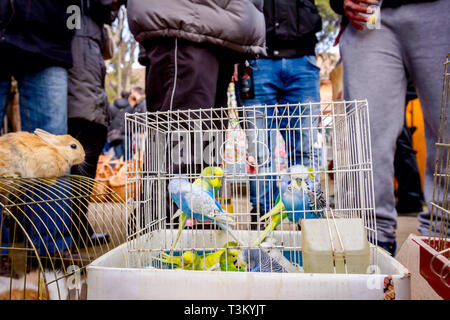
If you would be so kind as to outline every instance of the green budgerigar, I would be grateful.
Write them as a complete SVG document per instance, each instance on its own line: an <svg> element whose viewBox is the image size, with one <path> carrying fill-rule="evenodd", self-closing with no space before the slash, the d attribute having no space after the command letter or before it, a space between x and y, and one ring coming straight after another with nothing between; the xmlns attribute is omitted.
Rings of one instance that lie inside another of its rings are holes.
<svg viewBox="0 0 450 320"><path fill-rule="evenodd" d="M223 246L224 249L219 251L206 254L205 261L209 261L205 265L205 270L235 271L244 271L244 262L240 260L240 250L233 247L239 246L238 242L232 241Z"/></svg>
<svg viewBox="0 0 450 320"><path fill-rule="evenodd" d="M181 256L172 256L165 253L161 253L161 258L155 257L153 259L157 260L170 265L172 269L195 270L203 270L203 266L201 262L201 258L195 250L188 250L183 252Z"/></svg>
<svg viewBox="0 0 450 320"><path fill-rule="evenodd" d="M244 262L240 260L240 250L234 249L225 249L223 253L221 254L219 263L221 272L222 271L242 272L245 271L245 264Z"/></svg>
<svg viewBox="0 0 450 320"><path fill-rule="evenodd" d="M210 252L200 256L195 250L188 250L183 252L181 256L171 256L165 253L161 253L161 258L153 258L169 265L174 269L192 270L215 271L219 270L222 271L244 271L244 263L238 259L240 259L240 250L227 247L234 247L238 245L236 242L229 242L224 247L224 249L214 252Z"/></svg>

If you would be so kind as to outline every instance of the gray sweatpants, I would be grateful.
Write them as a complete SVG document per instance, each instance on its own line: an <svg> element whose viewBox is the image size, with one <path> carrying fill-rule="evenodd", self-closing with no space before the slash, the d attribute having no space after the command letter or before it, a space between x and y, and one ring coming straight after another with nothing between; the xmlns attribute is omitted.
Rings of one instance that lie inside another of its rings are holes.
<svg viewBox="0 0 450 320"><path fill-rule="evenodd" d="M346 100L368 99L371 131L376 214L376 219L379 241L390 242L396 239L395 231L397 227L397 214L395 206L393 179L394 173L394 156L397 138L401 132L404 123L406 86L407 86L406 71L411 76L419 97L424 117L426 144L426 167L424 187L424 194L428 207L432 197L437 135L438 135L443 84L444 62L446 55L450 50L450 0L440 0L435 2L404 5L398 8L381 9L381 29L358 31L349 24L340 39L340 50L343 61L344 96ZM424 212L419 214L420 232L424 235L428 235L429 221L429 214Z"/></svg>

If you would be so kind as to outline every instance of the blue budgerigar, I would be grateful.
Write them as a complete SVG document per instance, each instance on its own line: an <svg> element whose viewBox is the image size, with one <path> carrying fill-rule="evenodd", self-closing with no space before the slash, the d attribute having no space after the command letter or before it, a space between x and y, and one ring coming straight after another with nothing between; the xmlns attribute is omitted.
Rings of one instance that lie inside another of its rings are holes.
<svg viewBox="0 0 450 320"><path fill-rule="evenodd" d="M318 217L323 217L323 211L326 207L326 201L322 189L321 185L319 181L315 181L314 177L308 176L304 181L304 185L303 187L307 195L307 199L310 210L314 211L313 215L314 213Z"/></svg>
<svg viewBox="0 0 450 320"><path fill-rule="evenodd" d="M207 167L202 170L200 175L193 183L193 185L199 186L203 189L209 192L216 198L218 194L220 188L222 184L223 170L219 167ZM173 216L172 219L178 218L179 223L177 236L175 240L172 245L172 250L174 249L179 239L188 219L191 216L179 209Z"/></svg>
<svg viewBox="0 0 450 320"><path fill-rule="evenodd" d="M235 224L235 223L228 213L224 212L220 205L209 190L206 190L200 186L189 182L185 175L176 175L169 183L168 190L172 199L178 207L180 211L199 221L210 222L214 222L223 230L227 232L239 243L241 242L235 233L231 229L229 226Z"/></svg>
<svg viewBox="0 0 450 320"><path fill-rule="evenodd" d="M259 245L267 236L273 230L286 218L295 223L302 219L313 219L323 217L323 209L326 205L320 185L319 181L314 181L314 176L311 169L302 165L296 165L289 168L287 175L283 175L280 185L280 192L276 200L275 206L266 214L259 219L264 220L269 219L266 224L266 227L264 231L253 244L253 246Z"/></svg>
<svg viewBox="0 0 450 320"><path fill-rule="evenodd" d="M242 250L239 256L239 261L244 264L246 271L251 272L272 272L283 273L287 272L283 266L274 259L267 253L259 247L258 248L246 249Z"/></svg>

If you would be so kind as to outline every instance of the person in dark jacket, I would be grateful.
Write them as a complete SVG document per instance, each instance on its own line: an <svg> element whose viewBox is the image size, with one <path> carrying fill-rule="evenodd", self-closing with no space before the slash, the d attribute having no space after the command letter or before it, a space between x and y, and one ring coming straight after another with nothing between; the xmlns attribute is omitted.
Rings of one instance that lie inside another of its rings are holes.
<svg viewBox="0 0 450 320"><path fill-rule="evenodd" d="M448 16L450 9L450 0L384 0L381 7L380 30L372 30L364 26L367 18L362 15L367 13L367 5L379 3L373 0L359 0L358 3L348 0L330 0L331 7L338 13L345 16L348 21L339 41L340 51L343 63L343 84L345 100L367 99L369 106L376 215L378 245L395 255L396 243L397 214L395 203L393 179L394 173L394 161L397 139L403 129L405 113L405 99L407 87L407 73L411 76L423 110L426 142L426 166L424 184L424 197L430 211L419 213L419 230L423 236L429 235L431 203L433 192L433 175L436 158L436 142L438 137L442 91L443 71L442 63L450 49L450 20ZM442 223L438 220L433 227L440 228Z"/></svg>
<svg viewBox="0 0 450 320"><path fill-rule="evenodd" d="M10 90L12 76L18 82L21 124L22 130L32 132L38 127L54 134L67 134L67 98L68 70L72 65L71 42L74 31L67 27L67 21L70 16L66 11L73 1L65 0L45 0L39 1L19 0L0 1L0 120L4 117L6 110L6 95Z"/></svg>
<svg viewBox="0 0 450 320"><path fill-rule="evenodd" d="M146 92L147 108L149 112L160 111L223 107L227 107L227 90L236 62L244 56L253 56L265 53L264 17L262 13L262 0L233 0L224 2L209 0L192 1L176 0L169 0L162 2L158 0L128 0L127 6L130 31L141 45L139 60L147 66ZM172 168L177 172L187 172L183 169ZM204 163L197 163L199 168ZM195 172L202 169L196 168Z"/></svg>
<svg viewBox="0 0 450 320"><path fill-rule="evenodd" d="M66 26L69 15L66 10L72 1L64 0L42 0L38 1L26 0L1 0L0 5L0 130L2 127L13 77L18 83L21 125L21 130L31 132L38 128L43 129L54 134L67 134L67 96L68 70L72 65L72 58L70 45L74 32ZM42 208L35 205L33 214L28 213L31 221L20 221L27 226L26 230L39 254L52 254L58 250L66 249L64 243L70 243L70 235L60 219L52 220L56 223L48 223L44 226L39 220L40 214L47 221L56 218L57 212L61 215L61 210L42 212ZM13 234L9 228L8 219L0 211L1 228L0 271L5 275L14 276L8 256L9 238ZM67 224L68 220L67 214L63 219ZM31 225L36 225L38 230L33 229ZM47 200L42 198L35 200Z"/></svg>
<svg viewBox="0 0 450 320"><path fill-rule="evenodd" d="M109 113L111 121L112 122L116 116L116 115L120 108L121 109L122 109L124 104L126 106L129 104L128 99L130 95L130 92L123 89L120 95L120 98L117 98L109 107Z"/></svg>
<svg viewBox="0 0 450 320"><path fill-rule="evenodd" d="M116 99L113 103L110 108L111 112L111 124L109 128L108 137L108 142L112 148L113 146L116 158L125 157L125 113L132 113L133 109L129 102L129 98L130 94L126 91L122 91L121 98Z"/></svg>
<svg viewBox="0 0 450 320"><path fill-rule="evenodd" d="M140 87L134 87L131 91L130 98L132 103L133 109L132 113L142 113L147 112L147 108L146 104L145 93L144 89Z"/></svg>
<svg viewBox="0 0 450 320"><path fill-rule="evenodd" d="M112 23L113 13L113 0L81 0L81 28L76 30L72 43L73 65L69 71L68 94L68 125L70 134L78 139L83 146L88 151L82 172L75 169L75 173L86 175L94 179L98 158L106 141L107 129L110 123L109 112L109 106L104 86L106 70L103 57L103 52L105 48L105 31L103 25Z"/></svg>
<svg viewBox="0 0 450 320"><path fill-rule="evenodd" d="M417 127L409 127L405 118L403 128L401 133L397 139L396 148L394 159L394 169L395 175L398 185L396 194L397 200L396 209L398 213L417 213L422 211L423 205L423 194L420 175L417 161L416 152L413 148L412 136ZM408 75L409 79L407 89L406 100L405 98L406 108L410 101L418 98L413 84Z"/></svg>
<svg viewBox="0 0 450 320"><path fill-rule="evenodd" d="M86 152L84 165L72 168L72 174L95 178L98 160L106 141L110 122L109 111L109 106L105 89L105 80L106 70L103 57L106 49L106 33L104 25L112 22L121 3L116 0L80 0L81 18L80 28L76 30L72 43L73 65L69 71L68 94L68 132L79 140ZM87 241L99 240L99 236L105 237L108 235L99 235L95 234L88 222L86 214L87 202L82 205L73 206L74 213L79 219L74 221L79 223L78 228Z"/></svg>
<svg viewBox="0 0 450 320"><path fill-rule="evenodd" d="M317 170L320 164L319 159L319 152L313 146L317 140L317 129L300 130L304 127L313 128L318 126L320 110L320 105L305 105L300 108L290 107L279 107L278 115L290 115L292 119L276 124L274 120L266 123L265 116L274 116L275 108L269 106L279 104L294 104L312 102L320 102L320 86L319 69L316 63L315 48L317 41L315 34L322 29L322 21L313 0L296 1L288 0L264 0L264 10L266 29L267 55L257 60L249 60L246 66L239 67L239 95L241 103L246 106L265 105L270 107L249 109L246 112L249 126L247 132L249 144L249 159L253 158L259 173L265 173L276 172L275 160L272 156L276 131L278 127L285 141L290 166L298 164L302 164ZM278 193L278 188L269 175L265 176L260 175L250 182L250 200L253 206L252 215L252 221L256 222L256 213L263 214L269 211L273 206ZM265 180L258 183L258 179Z"/></svg>
<svg viewBox="0 0 450 320"><path fill-rule="evenodd" d="M234 69L234 64L244 57L265 54L264 17L262 13L262 0L230 0L226 1L206 0L191 1L179 0L128 0L127 6L129 27L136 40L142 45L138 60L146 66L146 92L147 108L149 112L162 111L173 111L221 107L227 107L227 91ZM193 134L182 141L173 141L174 145L167 150L167 158L184 143L183 154L191 154L192 164L185 161L167 161L167 172L176 173L200 173L203 167L210 165L218 165L220 160L209 163L195 154L195 138ZM175 212L173 208L168 204L168 212ZM210 141L206 141L202 147L206 148ZM221 122L216 126L225 126ZM181 113L182 118L188 113ZM192 143L185 143L188 138ZM219 157L212 156L216 161ZM225 118L227 113L220 116Z"/></svg>
<svg viewBox="0 0 450 320"><path fill-rule="evenodd" d="M128 113L132 114L137 113L143 113L147 112L145 92L143 88L138 86L132 88L130 95L128 99L129 103L129 108L127 108L121 116L123 117L123 123L125 118L124 113ZM116 154L123 157L127 160L131 160L134 156L133 142L131 139L133 135L130 131L125 137L125 126L122 122L122 135L124 138L122 143L115 148L115 150L118 149ZM129 130L133 128L128 127ZM125 141L128 137L128 141Z"/></svg>
<svg viewBox="0 0 450 320"><path fill-rule="evenodd" d="M145 1L129 0L127 5L130 30L141 45L139 61L144 61L147 67L146 98L148 111L159 111L202 108L223 107L227 105L227 90L233 71L233 65L241 55L256 55L265 53L264 18L261 11L262 0L233 0L226 2L207 0L196 1L170 0L162 2L158 0Z"/></svg>

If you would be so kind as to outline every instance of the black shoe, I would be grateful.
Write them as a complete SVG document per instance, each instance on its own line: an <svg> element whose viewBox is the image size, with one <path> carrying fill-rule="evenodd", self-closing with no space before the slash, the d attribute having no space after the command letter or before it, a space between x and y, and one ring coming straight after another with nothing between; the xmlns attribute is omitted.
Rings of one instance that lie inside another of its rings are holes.
<svg viewBox="0 0 450 320"><path fill-rule="evenodd" d="M384 242L378 241L378 246L382 248L388 252L393 256L391 257L395 257L395 253L396 251L397 245L396 241L390 242Z"/></svg>
<svg viewBox="0 0 450 320"><path fill-rule="evenodd" d="M423 211L422 201L419 199L415 198L411 198L406 201L402 200L398 201L397 205L396 206L397 213L401 214L410 213L418 213Z"/></svg>

